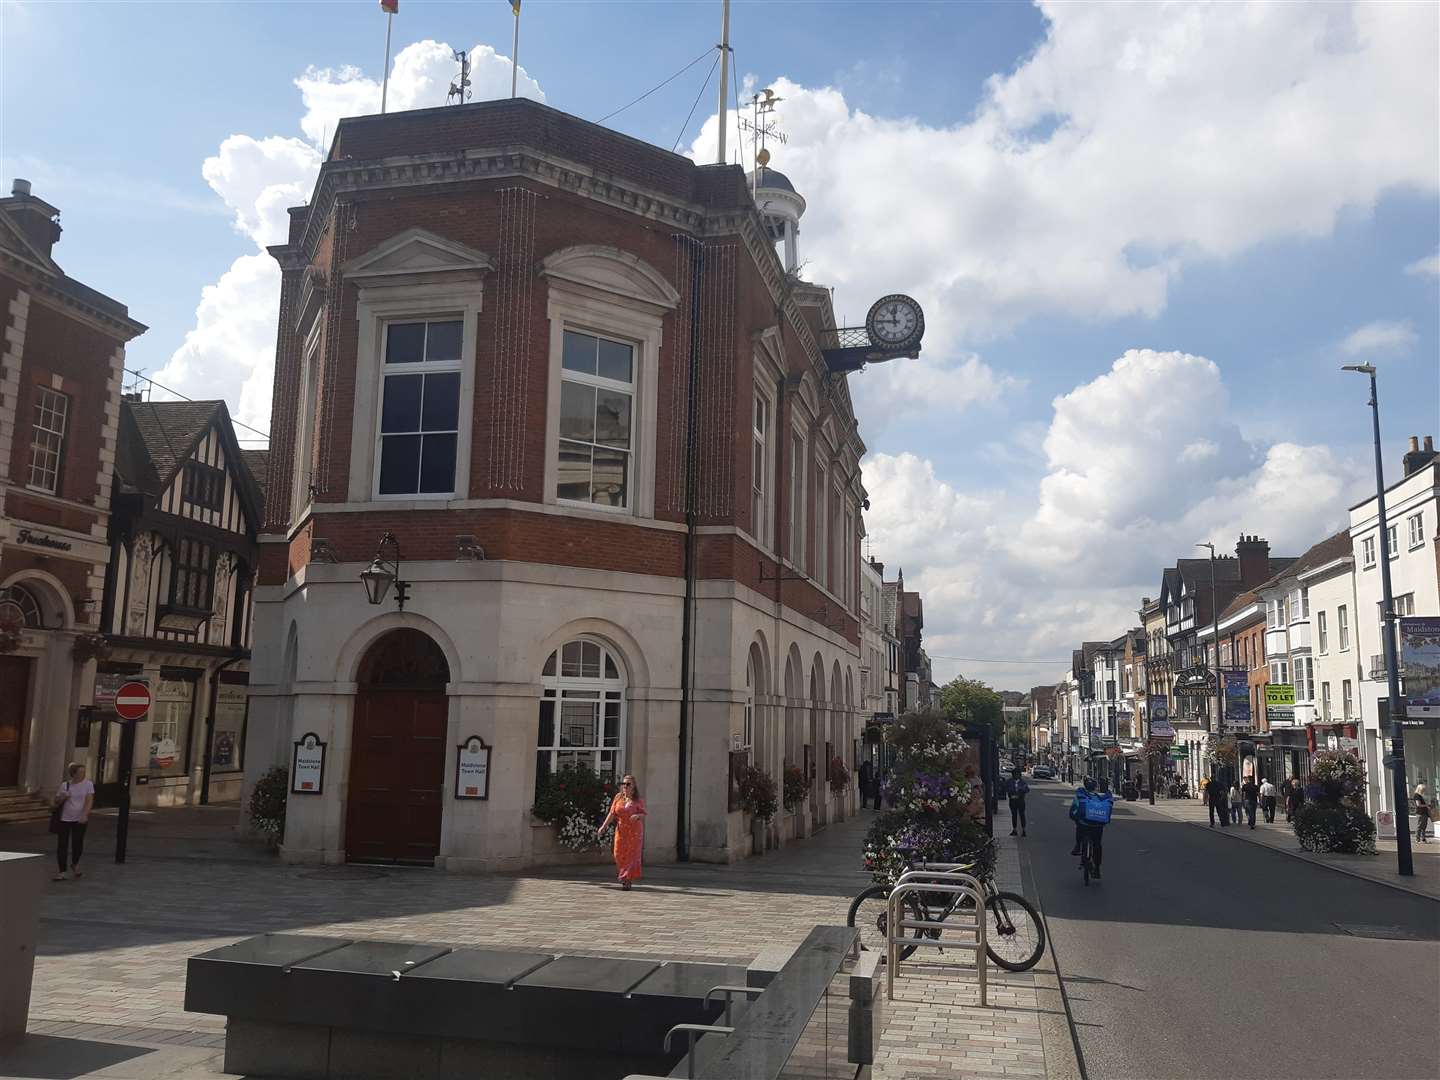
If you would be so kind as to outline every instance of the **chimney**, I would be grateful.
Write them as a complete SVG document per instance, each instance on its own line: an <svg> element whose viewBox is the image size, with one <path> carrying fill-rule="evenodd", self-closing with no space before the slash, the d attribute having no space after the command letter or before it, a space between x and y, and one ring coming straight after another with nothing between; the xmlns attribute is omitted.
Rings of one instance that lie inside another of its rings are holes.
<svg viewBox="0 0 1440 1080"><path fill-rule="evenodd" d="M11 197L0 202L28 241L48 258L61 234L61 227L58 221L59 212L57 208L32 195L30 181L18 178L13 181Z"/></svg>
<svg viewBox="0 0 1440 1080"><path fill-rule="evenodd" d="M1409 439L1409 448L1402 461L1402 477L1407 477L1427 465L1437 457L1432 436L1425 436L1423 449L1421 448L1419 438L1412 435Z"/></svg>
<svg viewBox="0 0 1440 1080"><path fill-rule="evenodd" d="M1267 540L1254 535L1245 535L1241 534L1235 550L1240 566L1240 576L1242 587L1247 590L1252 589L1271 576L1269 568L1270 547Z"/></svg>

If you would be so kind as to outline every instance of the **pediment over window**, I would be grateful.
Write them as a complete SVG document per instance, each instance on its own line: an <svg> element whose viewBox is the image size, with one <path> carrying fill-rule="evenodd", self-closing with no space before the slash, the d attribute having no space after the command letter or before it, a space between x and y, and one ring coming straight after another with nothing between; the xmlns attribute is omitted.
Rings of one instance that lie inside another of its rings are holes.
<svg viewBox="0 0 1440 1080"><path fill-rule="evenodd" d="M551 254L543 260L540 271L543 276L579 285L668 309L677 308L680 298L678 293L654 267L633 254L612 246L600 245L576 245Z"/></svg>
<svg viewBox="0 0 1440 1080"><path fill-rule="evenodd" d="M411 228L383 242L370 251L347 262L344 269L345 278L376 285L401 284L411 280L434 280L441 275L477 278L494 267L491 258L485 253L420 228Z"/></svg>

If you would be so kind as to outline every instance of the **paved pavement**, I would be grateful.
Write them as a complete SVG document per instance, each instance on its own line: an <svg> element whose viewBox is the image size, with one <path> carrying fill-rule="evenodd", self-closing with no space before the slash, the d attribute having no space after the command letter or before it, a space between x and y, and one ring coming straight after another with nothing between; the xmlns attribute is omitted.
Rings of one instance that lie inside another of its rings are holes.
<svg viewBox="0 0 1440 1080"><path fill-rule="evenodd" d="M1243 815L1240 826L1214 826L1214 831L1235 838L1261 844L1319 865L1440 900L1440 840L1412 844L1414 874L1406 877L1399 876L1397 865L1396 840L1377 840L1377 855L1316 854L1304 851L1300 846L1292 827L1284 821L1283 809L1277 807L1276 822L1267 825L1258 811L1256 825L1252 831ZM1158 799L1153 809L1147 802L1132 803L1142 812L1153 812L1209 828L1209 815L1205 803L1192 799Z"/></svg>
<svg viewBox="0 0 1440 1080"><path fill-rule="evenodd" d="M1109 1080L1252 1080L1299 1077L1344 1080L1419 1080L1437 1075L1440 1045L1435 1003L1440 994L1440 903L1389 888L1235 838L1230 830L1199 828L1141 804L1121 803L1105 833L1103 880L1086 888L1070 851L1067 786L1036 784L1032 790L1030 860L1088 1075Z"/></svg>
<svg viewBox="0 0 1440 1080"><path fill-rule="evenodd" d="M161 810L134 817L128 863L113 864L113 818L93 818L84 879L48 885L29 1031L23 1043L0 1046L0 1076L219 1077L223 1019L183 1011L185 958L258 932L276 931L543 949L566 952L748 963L765 945L800 941L815 923L843 923L851 896L868 882L857 857L868 813L776 853L725 868L696 864L648 867L643 885L628 893L616 889L605 867L516 875L464 876L408 869L289 867L232 837L233 807ZM973 972L948 962L897 981L898 1001L885 1007L875 1077L885 1080L992 1080L1020 1076L1060 1078L1074 1073L1068 1030L1061 1023L1053 974L990 972L991 1008L979 1009ZM0 849L45 851L51 842L40 825L0 827ZM1018 849L1002 835L1002 887L1018 887L1022 876Z"/></svg>

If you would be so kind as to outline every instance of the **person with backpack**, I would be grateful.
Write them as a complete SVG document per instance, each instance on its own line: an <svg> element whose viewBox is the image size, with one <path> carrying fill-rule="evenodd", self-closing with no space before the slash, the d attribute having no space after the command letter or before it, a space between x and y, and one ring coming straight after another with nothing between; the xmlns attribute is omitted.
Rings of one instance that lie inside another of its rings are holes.
<svg viewBox="0 0 1440 1080"><path fill-rule="evenodd" d="M1005 787L1012 821L1011 837L1016 835L1017 824L1022 836L1026 835L1026 797L1030 789L1019 768L1013 768Z"/></svg>
<svg viewBox="0 0 1440 1080"><path fill-rule="evenodd" d="M1222 827L1228 827L1229 821L1229 814L1227 794L1224 784L1211 778L1205 786L1205 794L1209 817L1209 827L1214 827L1217 815Z"/></svg>
<svg viewBox="0 0 1440 1080"><path fill-rule="evenodd" d="M1084 841L1089 841L1092 876L1099 881L1103 851L1102 847L1104 826L1109 822L1113 806L1113 796L1109 789L1108 779L1101 778L1097 784L1093 778L1087 778L1084 788L1078 789L1069 814L1076 822L1076 844L1072 854L1080 855Z"/></svg>

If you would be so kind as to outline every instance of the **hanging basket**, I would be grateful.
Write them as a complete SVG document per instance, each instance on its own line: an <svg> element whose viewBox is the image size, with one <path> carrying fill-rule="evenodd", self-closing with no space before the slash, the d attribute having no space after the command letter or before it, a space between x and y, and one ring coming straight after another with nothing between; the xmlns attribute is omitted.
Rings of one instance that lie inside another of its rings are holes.
<svg viewBox="0 0 1440 1080"><path fill-rule="evenodd" d="M102 634L81 634L74 639L72 645L72 655L75 663L83 663L93 660L104 660L110 655L111 647L107 638Z"/></svg>

